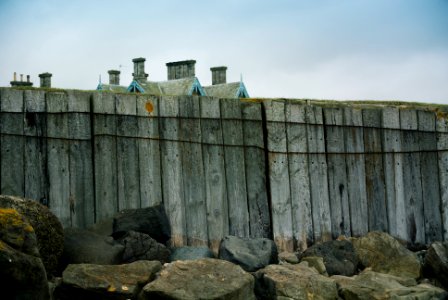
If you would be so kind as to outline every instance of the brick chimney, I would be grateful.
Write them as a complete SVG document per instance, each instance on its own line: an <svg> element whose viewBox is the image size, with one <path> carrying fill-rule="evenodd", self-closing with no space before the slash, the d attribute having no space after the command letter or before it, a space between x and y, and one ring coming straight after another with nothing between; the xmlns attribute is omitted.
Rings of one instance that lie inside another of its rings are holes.
<svg viewBox="0 0 448 300"><path fill-rule="evenodd" d="M120 83L120 71L116 70L110 70L108 71L109 77L109 84L112 85L119 85Z"/></svg>
<svg viewBox="0 0 448 300"><path fill-rule="evenodd" d="M168 80L172 80L186 78L195 76L195 65L196 61L194 60L184 60L186 61L171 62L166 64L168 73Z"/></svg>
<svg viewBox="0 0 448 300"><path fill-rule="evenodd" d="M148 74L146 74L144 68L145 68L144 64L146 60L145 58L136 58L132 60L134 64L134 73L132 74L134 79L135 80L141 82L146 82L147 80Z"/></svg>
<svg viewBox="0 0 448 300"><path fill-rule="evenodd" d="M214 67L210 68L210 69L212 73L212 85L221 84L225 84L226 82L226 73L227 67L225 66L222 66L218 67Z"/></svg>
<svg viewBox="0 0 448 300"><path fill-rule="evenodd" d="M47 72L38 75L40 79L40 87L43 88L51 88L51 80L52 74Z"/></svg>
<svg viewBox="0 0 448 300"><path fill-rule="evenodd" d="M25 86L29 86L30 88L33 84L34 83L30 82L30 75L27 75L27 80L25 81L23 81L23 74L20 74L20 81L17 81L17 76L16 72L14 72L13 79L10 83L12 87Z"/></svg>

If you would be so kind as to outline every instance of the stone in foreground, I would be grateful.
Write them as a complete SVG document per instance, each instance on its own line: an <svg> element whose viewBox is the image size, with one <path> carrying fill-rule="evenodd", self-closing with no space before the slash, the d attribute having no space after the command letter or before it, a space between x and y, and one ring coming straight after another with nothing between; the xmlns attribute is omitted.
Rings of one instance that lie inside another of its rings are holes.
<svg viewBox="0 0 448 300"><path fill-rule="evenodd" d="M161 269L161 264L157 261L138 261L133 263L121 265L107 265L77 264L69 265L63 273L62 284L56 289L56 298L63 300L90 299L135 299L143 286L155 278L155 274Z"/></svg>
<svg viewBox="0 0 448 300"><path fill-rule="evenodd" d="M205 258L214 258L214 255L212 251L207 247L192 247L186 246L184 247L174 248L171 250L172 252L170 257L170 261L185 260L193 260Z"/></svg>
<svg viewBox="0 0 448 300"><path fill-rule="evenodd" d="M260 270L255 273L256 280L255 289L258 299L266 300L271 299L314 299L318 300L329 299L338 299L338 295L336 283L331 279L318 273L314 268L309 267L305 261L299 264L293 265L270 265L265 268Z"/></svg>
<svg viewBox="0 0 448 300"><path fill-rule="evenodd" d="M125 247L123 254L122 263L128 263L140 260L155 260L159 261L163 264L169 261L170 252L164 245L159 243L146 234L132 231L130 231L118 241Z"/></svg>
<svg viewBox="0 0 448 300"><path fill-rule="evenodd" d="M425 276L436 279L446 289L448 289L448 241L442 242L436 242L432 244L428 250L425 258L424 269Z"/></svg>
<svg viewBox="0 0 448 300"><path fill-rule="evenodd" d="M254 285L254 280L253 276L245 272L238 266L226 261L208 258L190 261L177 261L164 266L157 279L151 282L144 287L139 299L159 299L194 300L198 299L207 300L217 299L222 300L255 300L255 296L253 291Z"/></svg>

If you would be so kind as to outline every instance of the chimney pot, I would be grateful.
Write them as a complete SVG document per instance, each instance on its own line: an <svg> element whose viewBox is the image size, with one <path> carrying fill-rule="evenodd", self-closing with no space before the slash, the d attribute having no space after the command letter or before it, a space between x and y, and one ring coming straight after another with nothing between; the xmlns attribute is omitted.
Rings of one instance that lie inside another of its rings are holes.
<svg viewBox="0 0 448 300"><path fill-rule="evenodd" d="M27 75L27 81L29 84L30 80L30 75Z"/></svg>
<svg viewBox="0 0 448 300"><path fill-rule="evenodd" d="M40 87L43 88L51 88L51 80L52 74L47 72L45 73L43 73L39 74L40 82Z"/></svg>
<svg viewBox="0 0 448 300"><path fill-rule="evenodd" d="M109 84L112 85L119 85L120 83L120 74L121 72L117 70L110 70L108 71L109 77Z"/></svg>
<svg viewBox="0 0 448 300"><path fill-rule="evenodd" d="M170 62L166 64L168 73L168 80L172 80L184 78L193 77L195 76L195 65L196 61L194 60L183 60L185 61Z"/></svg>
<svg viewBox="0 0 448 300"><path fill-rule="evenodd" d="M20 74L20 81L23 82L23 74Z"/></svg>
<svg viewBox="0 0 448 300"><path fill-rule="evenodd" d="M222 66L218 67L214 67L210 68L210 69L212 73L212 85L221 84L225 84L226 82L226 73L227 67L225 66Z"/></svg>
<svg viewBox="0 0 448 300"><path fill-rule="evenodd" d="M148 74L145 73L145 66L144 64L146 60L146 59L141 57L139 58L135 58L132 60L134 64L134 72L133 75L132 73L134 80L141 82L146 82L147 80Z"/></svg>
<svg viewBox="0 0 448 300"><path fill-rule="evenodd" d="M17 74L18 73L14 72L13 77L13 81L17 81Z"/></svg>

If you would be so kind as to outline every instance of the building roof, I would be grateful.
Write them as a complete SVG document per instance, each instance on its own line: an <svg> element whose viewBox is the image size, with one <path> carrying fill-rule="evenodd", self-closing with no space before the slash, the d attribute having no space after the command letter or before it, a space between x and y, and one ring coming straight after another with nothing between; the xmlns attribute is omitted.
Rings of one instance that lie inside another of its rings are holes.
<svg viewBox="0 0 448 300"><path fill-rule="evenodd" d="M236 82L223 84L218 84L209 86L205 86L204 89L207 95L208 96L220 98L249 98L249 95L245 86L243 82L241 80L240 82Z"/></svg>
<svg viewBox="0 0 448 300"><path fill-rule="evenodd" d="M114 85L99 83L97 87L97 90L111 91L115 92L119 92L123 93L127 91L127 87L119 85Z"/></svg>
<svg viewBox="0 0 448 300"><path fill-rule="evenodd" d="M168 95L172 96L181 95L196 95L207 96L199 81L196 77L189 77L185 78L160 82L147 81L142 83L134 80L127 89L128 92L137 92L160 96L163 95Z"/></svg>

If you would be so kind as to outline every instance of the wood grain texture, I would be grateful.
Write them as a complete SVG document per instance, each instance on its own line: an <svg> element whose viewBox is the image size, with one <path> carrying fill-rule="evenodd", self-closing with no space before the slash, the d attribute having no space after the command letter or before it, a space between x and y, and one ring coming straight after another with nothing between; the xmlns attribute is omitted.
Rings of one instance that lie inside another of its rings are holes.
<svg viewBox="0 0 448 300"><path fill-rule="evenodd" d="M440 207L442 218L443 236L443 240L448 241L448 115L441 114L437 116L436 121L437 142L438 166L438 171L440 187L441 207Z"/></svg>

